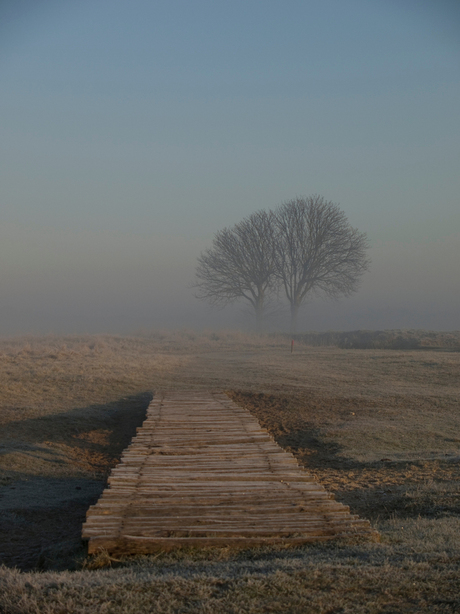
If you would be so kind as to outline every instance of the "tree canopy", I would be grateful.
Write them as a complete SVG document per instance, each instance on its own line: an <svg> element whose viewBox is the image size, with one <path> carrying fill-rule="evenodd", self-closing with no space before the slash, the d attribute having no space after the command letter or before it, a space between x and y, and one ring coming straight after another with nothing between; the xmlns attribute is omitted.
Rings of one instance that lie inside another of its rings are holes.
<svg viewBox="0 0 460 614"><path fill-rule="evenodd" d="M317 195L306 198L297 198L281 205L275 212L275 274L284 292L290 306L291 320L291 331L295 331L299 308L309 294L314 293L321 294L334 298L341 296L348 296L358 289L360 277L368 269L369 261L366 256L366 250L368 246L366 235L351 227L344 213L338 206Z"/></svg>
<svg viewBox="0 0 460 614"><path fill-rule="evenodd" d="M215 234L212 246L200 255L196 271L198 297L220 308L241 298L249 303L254 311L258 324L262 320L267 299L271 294L284 294L290 307L291 331L295 331L299 309L309 294L317 294L335 298L349 295L357 290L361 276L369 268L369 261L365 254L369 244L365 234L350 226L345 214L336 204L326 201L323 197L315 195L308 197L300 197L284 203L274 210L256 212L231 228L225 228Z"/></svg>
<svg viewBox="0 0 460 614"><path fill-rule="evenodd" d="M231 228L225 228L215 234L212 247L204 251L198 259L198 265L196 270L198 297L207 301L216 306L221 307L240 299L248 300L254 311L258 322L262 320L267 292L272 289L274 278L275 255L274 248L274 225L271 212L258 211Z"/></svg>

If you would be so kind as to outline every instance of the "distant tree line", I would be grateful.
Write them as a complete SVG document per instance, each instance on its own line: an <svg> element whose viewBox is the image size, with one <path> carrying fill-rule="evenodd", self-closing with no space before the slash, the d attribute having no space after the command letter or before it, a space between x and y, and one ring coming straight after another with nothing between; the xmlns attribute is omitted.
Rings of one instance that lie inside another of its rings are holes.
<svg viewBox="0 0 460 614"><path fill-rule="evenodd" d="M291 331L296 331L299 310L309 295L316 294L334 298L350 295L358 289L359 280L370 265L366 253L368 243L366 235L351 227L343 211L335 204L317 195L307 197L299 197L282 204L274 210L256 212L230 228L225 228L216 233L211 247L201 253L196 270L197 297L220 308L239 299L247 302L253 310L259 327L263 318L268 299L281 294L286 298L290 309Z"/></svg>

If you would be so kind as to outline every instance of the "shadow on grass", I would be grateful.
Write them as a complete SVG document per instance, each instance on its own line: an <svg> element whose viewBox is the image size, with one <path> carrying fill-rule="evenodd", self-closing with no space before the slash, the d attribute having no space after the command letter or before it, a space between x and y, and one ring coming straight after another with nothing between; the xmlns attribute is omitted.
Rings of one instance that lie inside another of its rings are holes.
<svg viewBox="0 0 460 614"><path fill-rule="evenodd" d="M79 559L85 558L85 550L81 541L81 528L88 508L97 501L105 486L108 473L117 462L144 419L152 394L148 392L122 398L115 402L74 409L68 412L9 423L2 431L3 446L0 450L0 467L2 453L17 451L30 458L30 472L22 465L20 471L6 470L0 484L0 563L23 570L42 569L64 570L76 568ZM39 462L61 465L63 472L53 477L37 475L33 465Z"/></svg>
<svg viewBox="0 0 460 614"><path fill-rule="evenodd" d="M14 421L10 422L3 427L1 435L4 445L0 449L0 453L8 450L9 446L4 444L9 440L13 446L17 443L19 448L37 449L36 445L42 443L54 443L74 446L95 451L108 448L113 454L119 454L128 444L136 431L136 427L141 425L145 417L146 410L152 398L152 393L146 392L141 394L124 397L114 402L75 408L68 412ZM107 436L99 440L96 436L84 438L85 434L101 430Z"/></svg>
<svg viewBox="0 0 460 614"><path fill-rule="evenodd" d="M302 466L342 503L350 507L351 512L371 521L379 521L394 518L442 518L448 516L460 517L460 496L458 492L458 481L460 477L458 458L446 459L396 461L384 458L373 462L362 462L344 456L342 447L334 442L324 442L319 435L319 424L322 419L328 420L332 414L339 417L346 401L339 399L300 398L239 391L230 391L229 395L235 402L249 410L269 432L280 446L293 454ZM307 418L299 418L298 406Z"/></svg>

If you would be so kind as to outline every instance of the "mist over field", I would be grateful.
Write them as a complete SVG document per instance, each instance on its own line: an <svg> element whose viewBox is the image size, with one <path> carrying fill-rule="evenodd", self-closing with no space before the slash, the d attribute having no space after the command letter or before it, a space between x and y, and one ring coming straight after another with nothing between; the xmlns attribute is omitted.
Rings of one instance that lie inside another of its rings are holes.
<svg viewBox="0 0 460 614"><path fill-rule="evenodd" d="M460 157L460 11L456 2L370 3L364 1L315 3L292 0L287 11L283 3L236 2L232 3L99 0L74 4L3 2L0 7L0 60L2 131L0 146L0 334L123 333L162 328L254 328L253 316L239 303L219 311L194 298L195 268L199 254L211 245L214 233L261 209L270 209L298 195L318 194L342 207L352 226L368 234L372 264L356 295L334 302L313 297L301 310L298 331L413 328L447 330L460 329L460 221L458 161ZM265 323L266 330L289 330L288 307L284 301Z"/></svg>
<svg viewBox="0 0 460 614"><path fill-rule="evenodd" d="M0 232L0 258L3 280L0 301L2 335L90 332L129 333L156 328L174 329L255 328L254 316L242 302L219 311L196 299L193 285L197 255L212 241L199 238L135 235L126 233L26 231L10 227ZM370 249L372 260L371 270L365 275L360 290L354 296L336 301L314 298L301 309L299 330L334 330L420 328L435 330L457 330L460 326L460 283L458 273L458 240L454 236L448 241L433 241L420 244L380 243ZM289 330L289 309L280 296L280 311L266 317L266 330Z"/></svg>

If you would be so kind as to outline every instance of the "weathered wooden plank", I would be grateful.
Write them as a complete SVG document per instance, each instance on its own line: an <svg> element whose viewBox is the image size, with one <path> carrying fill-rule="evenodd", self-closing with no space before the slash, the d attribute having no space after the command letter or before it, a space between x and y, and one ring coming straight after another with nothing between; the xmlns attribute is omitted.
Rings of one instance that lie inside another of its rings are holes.
<svg viewBox="0 0 460 614"><path fill-rule="evenodd" d="M253 506L237 505L233 506L227 505L209 505L205 506L200 502L190 508L193 514L203 516L244 516L255 514L262 520L272 515L286 514L291 515L301 514L303 518L306 511L309 515L319 514L323 517L350 516L349 506L333 507L324 502L313 502L309 504L293 508L271 505L267 508ZM150 505L136 501L130 507L130 515L182 516L186 517L187 513L178 501L172 505L165 504ZM120 501L103 505L96 505L91 508L91 513L88 517L88 523L94 516L105 515L124 515L127 506Z"/></svg>
<svg viewBox="0 0 460 614"><path fill-rule="evenodd" d="M325 521L322 517L306 521L288 519L284 521L273 522L268 526L261 529L257 521L241 524L237 522L228 524L223 521L195 523L186 521L167 522L167 528L163 528L157 523L152 521L148 522L141 519L137 522L131 519L123 522L123 531L126 535L132 532L139 535L152 534L173 533L177 536L181 533L193 534L207 532L217 535L222 534L229 536L237 535L242 536L268 535L286 533L305 533L325 530L329 531L333 528L342 527L347 527L351 524L359 527L360 525L367 526L365 522L356 520L348 522L346 519ZM94 523L85 527L85 536L96 535L102 530L114 529L118 530L122 523L115 520L111 523Z"/></svg>
<svg viewBox="0 0 460 614"><path fill-rule="evenodd" d="M160 551L166 551L181 548L193 548L226 547L245 549L257 546L278 545L284 545L288 543L294 546L308 543L326 541L336 537L350 536L351 532L347 531L342 533L319 535L311 535L300 537L278 537L264 538L259 536L254 538L233 537L229 543L229 538L208 536L203 538L197 537L190 538L158 537L153 540L149 538L120 536L115 538L93 537L88 543L88 554L95 554L101 550L106 550L114 556L122 556L128 554L149 554ZM360 533L356 531L355 535L367 535L368 531Z"/></svg>

